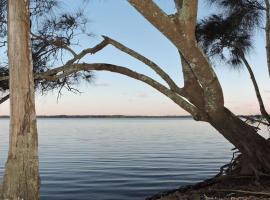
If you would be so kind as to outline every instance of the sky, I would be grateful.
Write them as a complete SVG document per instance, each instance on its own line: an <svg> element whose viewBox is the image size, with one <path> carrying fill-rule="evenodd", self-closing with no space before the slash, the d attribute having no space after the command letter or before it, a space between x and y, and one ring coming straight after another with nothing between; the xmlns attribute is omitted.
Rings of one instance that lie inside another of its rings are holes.
<svg viewBox="0 0 270 200"><path fill-rule="evenodd" d="M36 109L38 115L58 115L62 114L71 115L188 115L185 111L175 104L172 101L149 86L136 80L118 74L106 72L94 72L94 80L90 83L82 83L76 87L83 93L75 94L65 91L59 100L57 100L57 91L50 92L46 95L42 96L38 91L36 94ZM179 86L183 86L183 80L180 62L177 50L167 39L148 22L132 7L128 4L126 0L91 0L87 3L83 0L65 0L60 4L59 11L66 10L73 11L83 7L84 13L89 20L87 26L87 30L91 32L93 36L80 38L80 46L75 47L77 51L93 46L102 40L101 35L106 35L141 53L155 62L160 66L176 81ZM236 114L255 114L259 113L259 108L250 78L246 70L235 71L222 63L217 63L214 69L219 79L223 89L225 101L225 105ZM255 39L256 47L249 55L248 59L252 66L256 77L267 109L270 113L270 80L268 74L266 62L265 41L263 31L259 31ZM134 59L110 46L96 54L88 56L84 61L91 62L105 62L119 65L126 66L138 72L146 74L160 81L159 77L146 66ZM167 13L173 13L175 9L173 4L173 0L158 0L154 1ZM200 0L199 11L199 18L203 18L215 9L210 9L204 0ZM9 114L9 102L0 105L0 115L5 115Z"/></svg>

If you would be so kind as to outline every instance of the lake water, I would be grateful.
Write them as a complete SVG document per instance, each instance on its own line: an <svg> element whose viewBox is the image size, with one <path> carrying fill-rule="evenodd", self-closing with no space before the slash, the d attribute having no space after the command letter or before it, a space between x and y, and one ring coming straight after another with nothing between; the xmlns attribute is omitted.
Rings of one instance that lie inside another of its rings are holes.
<svg viewBox="0 0 270 200"><path fill-rule="evenodd" d="M41 194L41 200L141 200L162 191L193 183L215 175L221 165L227 163L231 158L231 145L208 124L187 119L38 119L40 152ZM0 119L1 130L0 135L0 172L2 176L7 154L8 133L9 119Z"/></svg>

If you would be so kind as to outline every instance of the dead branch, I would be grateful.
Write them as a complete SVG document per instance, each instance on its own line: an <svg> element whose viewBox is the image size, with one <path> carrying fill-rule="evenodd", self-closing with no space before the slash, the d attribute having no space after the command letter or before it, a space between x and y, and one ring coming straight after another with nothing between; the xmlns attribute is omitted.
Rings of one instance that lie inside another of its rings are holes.
<svg viewBox="0 0 270 200"><path fill-rule="evenodd" d="M226 192L237 193L252 195L257 195L270 196L270 193L264 192L247 191L243 190L239 190L223 189L212 189L212 191Z"/></svg>

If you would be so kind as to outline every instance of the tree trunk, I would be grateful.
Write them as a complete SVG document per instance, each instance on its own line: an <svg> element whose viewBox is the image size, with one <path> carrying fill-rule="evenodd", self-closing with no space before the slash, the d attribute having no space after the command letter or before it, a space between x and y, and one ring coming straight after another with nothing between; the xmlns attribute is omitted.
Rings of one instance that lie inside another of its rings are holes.
<svg viewBox="0 0 270 200"><path fill-rule="evenodd" d="M33 68L31 53L30 30L29 7L27 0L9 0L8 9L8 52L10 76L10 131L8 159L6 165L3 184L3 198L6 199L16 200L20 199L31 200L35 200L39 199L39 172L38 149L38 144L34 98L34 88L32 67Z"/></svg>
<svg viewBox="0 0 270 200"><path fill-rule="evenodd" d="M265 9L266 15L266 24L265 28L266 42L266 48L267 58L267 62L269 74L270 77L270 5L269 0L265 0L266 10Z"/></svg>
<svg viewBox="0 0 270 200"><path fill-rule="evenodd" d="M250 126L244 122L232 113L226 108L222 108L218 113L211 114L209 122L212 126L216 129L231 143L246 157L248 158L250 166L249 166L253 171L253 173L260 172L266 173L270 173L270 142L261 136L257 133L254 127Z"/></svg>
<svg viewBox="0 0 270 200"><path fill-rule="evenodd" d="M256 79L251 67L245 57L246 56L242 56L242 59L250 75L255 91L257 98L260 108L261 113L264 118L266 119L270 126L270 117L265 108L261 95Z"/></svg>

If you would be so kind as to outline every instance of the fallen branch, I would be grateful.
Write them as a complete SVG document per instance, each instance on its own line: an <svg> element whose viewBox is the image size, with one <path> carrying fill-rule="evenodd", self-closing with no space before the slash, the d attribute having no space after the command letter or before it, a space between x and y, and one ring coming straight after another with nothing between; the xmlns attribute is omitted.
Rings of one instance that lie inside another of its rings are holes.
<svg viewBox="0 0 270 200"><path fill-rule="evenodd" d="M229 192L238 193L252 195L258 195L269 196L270 198L270 193L266 192L261 192L249 191L241 190L225 189L212 189L212 191L225 192Z"/></svg>

